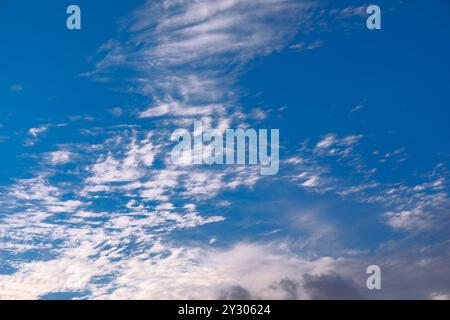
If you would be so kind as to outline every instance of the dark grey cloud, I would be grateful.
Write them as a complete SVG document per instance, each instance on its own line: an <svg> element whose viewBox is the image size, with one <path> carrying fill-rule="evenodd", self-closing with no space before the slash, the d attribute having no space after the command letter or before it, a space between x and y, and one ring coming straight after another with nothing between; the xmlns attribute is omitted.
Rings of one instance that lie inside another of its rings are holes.
<svg viewBox="0 0 450 320"><path fill-rule="evenodd" d="M237 285L238 286L233 286L227 289L222 291L219 297L220 300L249 300L253 299L249 291L241 286Z"/></svg>
<svg viewBox="0 0 450 320"><path fill-rule="evenodd" d="M316 276L310 275L305 275L303 278L303 287L312 300L347 300L362 299L364 298L359 289L352 280L344 278L338 274L332 273L332 274Z"/></svg>
<svg viewBox="0 0 450 320"><path fill-rule="evenodd" d="M295 300L299 299L299 283L293 280L289 279L285 279L281 280L279 285L282 290L286 292L286 296L285 299L290 300Z"/></svg>
<svg viewBox="0 0 450 320"><path fill-rule="evenodd" d="M382 289L380 293L382 298L391 299L431 299L437 295L450 295L450 239L433 244L424 245L420 244L430 242L429 238L421 238L414 240L419 243L414 244L413 241L397 243L393 248L389 248L387 252L379 256L380 265L382 268ZM429 237L437 236L437 232L432 232ZM388 252L393 249L394 253Z"/></svg>

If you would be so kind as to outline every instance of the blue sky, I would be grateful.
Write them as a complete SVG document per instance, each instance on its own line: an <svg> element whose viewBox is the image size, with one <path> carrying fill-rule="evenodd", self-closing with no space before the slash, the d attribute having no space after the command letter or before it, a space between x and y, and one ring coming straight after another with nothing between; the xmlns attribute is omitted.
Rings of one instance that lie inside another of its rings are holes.
<svg viewBox="0 0 450 320"><path fill-rule="evenodd" d="M66 7L72 3L5 1L0 2L1 49L0 54L0 298L171 299L257 298L280 299L359 298L450 298L450 284L448 272L449 212L448 184L450 79L449 4L445 1L378 1L382 14L382 30L367 30L367 1L240 0L158 1L77 1L82 13L82 30L69 31L66 27ZM280 173L263 178L256 166L176 166L170 163L170 133L177 128L192 129L194 120L202 120L215 128L280 128ZM373 263L382 267L383 289L375 292L366 289L366 268Z"/></svg>

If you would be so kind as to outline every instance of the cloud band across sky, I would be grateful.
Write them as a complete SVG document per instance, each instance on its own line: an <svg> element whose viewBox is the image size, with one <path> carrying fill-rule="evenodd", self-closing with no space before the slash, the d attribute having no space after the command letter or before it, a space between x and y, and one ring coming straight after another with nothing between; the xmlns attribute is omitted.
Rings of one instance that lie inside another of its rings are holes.
<svg viewBox="0 0 450 320"><path fill-rule="evenodd" d="M71 71L79 92L86 92L86 100L94 99L89 90L98 90L111 105L101 107L93 103L81 113L54 117L50 108L24 128L9 132L7 120L15 117L13 110L0 116L0 145L17 138L17 153L6 156L27 163L1 176L0 203L0 299L80 298L85 299L367 299L388 298L438 299L450 297L449 252L448 144L442 143L429 162L414 154L414 142L406 147L409 138L395 138L395 131L408 131L398 123L388 133L369 130L370 116L371 95L356 77L371 59L350 60L344 55L366 50L365 44L383 40L367 40L361 46L335 42L331 29L338 31L342 42L366 38L364 3L335 4L322 1L275 0L159 0L128 4L125 12L116 12L121 27L105 39L103 34L92 31L92 55ZM231 128L280 129L280 167L276 175L262 176L258 167L245 165L177 165L170 160L173 143L169 138L175 129L191 129L195 121L222 134ZM366 267L374 264L382 267L383 290L371 291L366 288ZM15 80L6 87L12 103L29 94L36 82L20 84ZM348 107L335 116L337 102L318 101L312 97L340 100L343 95ZM392 15L407 5L400 3L383 4ZM328 82L334 68L339 69L340 81ZM374 92L385 92L386 88L375 81L366 87L378 86ZM282 105L285 95L292 97L294 104ZM41 105L51 104L55 98L46 96ZM391 58L381 57L381 67Z"/></svg>

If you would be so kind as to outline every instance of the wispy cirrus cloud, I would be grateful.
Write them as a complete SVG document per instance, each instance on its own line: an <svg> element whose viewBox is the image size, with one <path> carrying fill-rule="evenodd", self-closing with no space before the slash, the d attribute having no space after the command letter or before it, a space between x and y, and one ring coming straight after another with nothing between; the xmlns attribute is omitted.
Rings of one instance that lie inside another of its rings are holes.
<svg viewBox="0 0 450 320"><path fill-rule="evenodd" d="M305 42L302 42L291 45L289 48L294 50L297 52L304 52L317 49L323 46L324 44L324 42L322 40L318 39L309 43Z"/></svg>
<svg viewBox="0 0 450 320"><path fill-rule="evenodd" d="M344 293L347 298L366 298L364 271L369 260L391 267L387 284L396 287L401 279L412 287L416 286L411 279L425 279L415 288L421 288L421 297L443 297L447 288L420 268L411 270L411 277L402 273L411 266L432 265L437 277L446 274L447 260L421 246L415 246L419 256L398 257L403 248L385 254L383 247L369 254L363 250L337 250L334 257L304 254L303 248L335 245L335 225L316 213L297 212L290 222L303 231L301 243L293 241L278 228L266 234L277 234L277 241L226 239L205 232L205 236L198 236L211 225L228 223L236 208L232 206L234 194L246 192L252 197L261 182L271 183L271 190L277 190L279 181L288 181L306 192L336 195L346 200L373 205L379 210L372 212L396 231L407 231L416 238L431 225L435 226L446 219L448 200L445 169L439 168L419 181L385 181L376 176L377 167L368 165L359 147L366 142L367 135L328 133L305 142L297 152L284 161L284 173L270 181L262 179L254 167L234 167L212 168L173 165L169 160L170 145L167 138L175 126L189 127L194 119L201 120L209 127L227 128L234 125L243 127L270 120L265 108L245 108L239 105L240 89L235 83L253 60L289 48L302 51L315 49L324 44L319 40L294 39L301 26L308 26L315 3L308 1L280 0L212 0L184 1L147 1L132 13L125 31L99 48L98 59L93 71L83 75L101 81L117 81L127 92L138 93L146 100L134 109L135 123L116 126L82 127L81 136L90 142L52 148L42 154L44 161L40 170L30 170L32 177L15 180L0 193L1 214L0 219L1 254L19 255L0 264L8 270L0 275L0 298L41 298L53 293L64 293L71 297L106 299L232 298L279 299L338 298ZM362 17L361 8L353 7L325 13L339 18ZM30 146L51 131L52 124L28 130ZM398 297L408 296L409 292L397 287L390 292ZM120 118L125 110L118 107L110 110L111 116ZM383 151L383 159L393 159L395 151ZM127 70L126 76L114 74L119 69ZM70 120L94 120L90 117L78 117ZM186 234L196 234L195 239L186 240ZM181 233L184 237L181 242L177 238Z"/></svg>
<svg viewBox="0 0 450 320"><path fill-rule="evenodd" d="M97 63L95 71L91 75L95 77L104 74L117 67L129 67L137 72L134 82L140 92L149 96L156 105L141 113L141 117L150 117L166 115L200 115L211 114L234 102L234 89L232 85L240 69L256 57L266 55L285 48L298 31L299 26L306 21L313 3L305 1L279 0L265 0L258 2L237 0L215 1L150 1L134 12L129 29L130 38L125 42L110 40L102 46L101 51L105 53L105 57Z"/></svg>
<svg viewBox="0 0 450 320"><path fill-rule="evenodd" d="M450 203L448 192L448 171L442 163L437 164L432 171L415 178L410 181L387 181L377 178L378 167L367 165L367 157L361 154L359 146L364 139L364 135L352 135L340 137L333 133L323 136L316 144L305 142L301 148L298 154L286 160L286 166L290 168L290 179L300 187L310 192L323 193L334 193L345 199L351 198L357 202L382 205L385 211L382 216L386 223L394 229L414 232L418 232L446 226L448 207ZM377 162L386 165L386 159L393 157L400 157L406 151L403 147L390 152L382 153L382 161ZM394 161L391 165L396 166L400 162ZM381 152L376 152L376 160ZM342 173L336 175L336 170Z"/></svg>

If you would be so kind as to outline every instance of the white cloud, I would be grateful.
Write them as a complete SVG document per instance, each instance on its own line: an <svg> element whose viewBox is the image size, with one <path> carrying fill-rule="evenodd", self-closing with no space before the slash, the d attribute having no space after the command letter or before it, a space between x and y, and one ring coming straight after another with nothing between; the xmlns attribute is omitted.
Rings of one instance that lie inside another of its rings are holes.
<svg viewBox="0 0 450 320"><path fill-rule="evenodd" d="M43 135L48 131L50 127L64 127L68 124L61 123L63 124L48 124L40 126L41 127L30 128L27 133L30 137L26 138L25 141L25 145L27 146L31 146L35 145L39 138Z"/></svg>
<svg viewBox="0 0 450 320"><path fill-rule="evenodd" d="M16 85L12 85L10 88L11 91L18 93L18 92L22 92L23 90L24 89L22 84L14 84Z"/></svg>
<svg viewBox="0 0 450 320"><path fill-rule="evenodd" d="M33 137L36 138L41 135L48 131L49 126L47 125L39 127L35 128L33 128L29 129L28 133Z"/></svg>
<svg viewBox="0 0 450 320"><path fill-rule="evenodd" d="M233 87L237 76L244 65L256 57L267 55L285 48L299 30L300 25L308 20L309 11L313 6L312 2L289 0L262 0L257 2L242 0L217 1L213 0L193 1L148 1L132 15L129 41L108 40L99 51L106 54L96 66L96 70L90 74L99 79L109 75L111 69L121 65L133 69L141 75L133 78L135 90L154 100L154 105L138 114L142 118L154 118L174 116L180 117L219 114L223 117L235 112L234 108L236 91Z"/></svg>
<svg viewBox="0 0 450 320"><path fill-rule="evenodd" d="M301 184L304 187L315 187L319 186L319 177L315 176L312 177L308 179L308 180Z"/></svg>
<svg viewBox="0 0 450 320"><path fill-rule="evenodd" d="M350 6L345 8L335 9L331 10L331 14L336 16L338 18L342 19L346 19L354 17L363 17L367 16L367 6Z"/></svg>
<svg viewBox="0 0 450 320"><path fill-rule="evenodd" d="M59 189L55 187L48 184L44 176L39 176L31 179L26 179L18 180L16 184L12 187L10 191L10 195L17 199L24 200L42 200L53 201L57 199L61 193Z"/></svg>
<svg viewBox="0 0 450 320"><path fill-rule="evenodd" d="M67 201L60 201L53 203L49 203L47 207L47 211L54 213L65 213L69 212L70 213L74 212L79 208L85 204L81 201L75 200L69 200Z"/></svg>
<svg viewBox="0 0 450 320"><path fill-rule="evenodd" d="M430 299L433 300L450 300L450 293L443 293L445 294L441 293L433 293L430 295Z"/></svg>
<svg viewBox="0 0 450 320"><path fill-rule="evenodd" d="M115 117L121 117L123 114L123 109L119 107L116 107L109 110L109 112Z"/></svg>
<svg viewBox="0 0 450 320"><path fill-rule="evenodd" d="M151 141L151 134L148 134L146 138L139 141L134 137L132 137L130 142L126 146L125 153L117 158L110 153L100 156L94 165L89 168L91 176L86 179L86 183L99 185L116 182L126 182L135 181L143 177L146 167L152 167L157 150Z"/></svg>
<svg viewBox="0 0 450 320"><path fill-rule="evenodd" d="M405 231L418 233L440 227L448 217L448 206L450 202L447 190L447 180L448 174L443 164L438 164L433 171L411 180L411 184L405 181L393 183L374 178L378 168L369 167L358 149L363 137L362 135L351 135L339 137L335 134L331 133L326 135L312 147L308 147L308 141L304 143L298 154L286 160L285 164L290 172L290 180L306 190L317 193L332 192L346 199L351 199L357 202L380 205L385 208L383 219L389 226L398 231ZM401 156L405 153L405 148L399 148L394 151L387 153L388 157ZM335 173L335 168L339 168L340 174ZM381 153L376 151L375 156ZM417 179L423 182L418 183Z"/></svg>
<svg viewBox="0 0 450 320"><path fill-rule="evenodd" d="M365 105L361 104L360 104L356 105L356 106L352 108L351 112L356 112L361 110L365 108Z"/></svg>
<svg viewBox="0 0 450 320"><path fill-rule="evenodd" d="M18 204L26 205L53 213L71 213L85 204L81 201L75 200L61 200L65 192L58 187L50 184L44 176L39 176L34 178L17 180L16 184L10 188L9 195L14 199L21 201Z"/></svg>
<svg viewBox="0 0 450 320"><path fill-rule="evenodd" d="M301 52L310 51L322 47L324 44L323 40L317 39L311 42L301 42L290 46L289 48L294 50L297 52Z"/></svg>
<svg viewBox="0 0 450 320"><path fill-rule="evenodd" d="M187 105L183 105L178 101L174 101L173 99L169 99L168 102L162 102L140 113L139 116L141 118L152 118L165 116L167 115L180 116L184 117L189 116L205 116L214 114L220 114L224 112L224 107L218 104L206 105L191 106Z"/></svg>
<svg viewBox="0 0 450 320"><path fill-rule="evenodd" d="M110 293L97 295L101 299L217 299L233 286L241 286L251 297L262 299L284 299L287 293L279 284L282 280L287 278L300 283L304 274L320 274L328 272L333 268L335 261L330 258L322 258L310 261L302 259L278 246L263 245L246 243L240 243L228 249L216 250L193 248L166 247L164 251L169 252L168 256L160 256L153 259L147 259L143 256L126 261L123 267L123 272L117 278L114 285L115 289ZM309 298L299 290L299 298Z"/></svg>
<svg viewBox="0 0 450 320"><path fill-rule="evenodd" d="M58 150L60 151L55 151L48 154L49 160L52 165L62 165L68 163L72 161L73 155L70 151L64 150Z"/></svg>
<svg viewBox="0 0 450 320"><path fill-rule="evenodd" d="M324 139L317 143L316 148L317 149L323 149L331 147L335 142L336 140L336 136L333 134L328 134Z"/></svg>
<svg viewBox="0 0 450 320"><path fill-rule="evenodd" d="M391 226L396 229L411 229L422 228L427 225L427 220L426 216L424 212L420 210L411 210L413 211L390 212L385 214L387 218L387 223Z"/></svg>
<svg viewBox="0 0 450 320"><path fill-rule="evenodd" d="M96 252L91 243L80 243L80 246L66 251L60 258L47 261L38 261L25 264L12 276L4 275L0 275L0 299L37 299L46 294L54 292L81 291L86 289L90 280L96 275L101 274L102 269L107 261L101 259L94 261L89 259L89 255L94 255Z"/></svg>
<svg viewBox="0 0 450 320"><path fill-rule="evenodd" d="M177 65L187 63L217 63L223 59L232 60L228 57L223 57L224 54L230 54L244 63L256 55L267 54L276 50L281 49L287 38L296 32L295 25L302 17L302 11L308 7L304 2L298 2L287 0L264 0L257 3L239 0L218 1L189 1L181 3L176 1L162 2L149 1L141 10L136 13L136 21L131 30L141 32L136 38L149 36L146 26L150 24L157 24L153 35L156 39L156 46L145 51L149 59L157 64L164 64ZM148 12L152 12L157 21L149 19ZM271 25L269 26L266 19L271 19Z"/></svg>
<svg viewBox="0 0 450 320"><path fill-rule="evenodd" d="M158 131L144 136L139 129L100 128L90 130L109 136L104 143L86 148L89 163L75 164L73 175L79 180L55 182L44 176L16 181L9 191L10 201L1 208L9 213L0 217L1 248L12 250L28 250L38 248L50 257L43 261L12 261L17 272L0 276L1 298L37 298L52 292L83 292L90 298L156 299L183 298L216 298L236 287L253 298L284 299L288 293L280 283L287 279L298 285L297 298L310 298L308 292L302 288L303 275L321 276L337 269L337 259L326 257L308 259L290 251L287 244L238 243L231 247L213 250L187 243L182 245L166 242L173 232L224 221L226 217L218 213L202 214L198 211L202 204L229 206L231 202L218 198L221 193L243 187L252 188L261 178L256 167L228 167L221 169L175 167L167 162L160 150L167 147L161 139L174 124L187 124L192 117L202 117L224 129L238 119L242 121L246 116L240 110L231 108L237 91L234 82L242 67L254 58L284 49L293 39L305 17L308 6L303 1L285 0L262 0L257 2L241 0L149 1L134 13L129 42L111 40L98 51L106 56L96 67L95 76L101 76L116 66L131 68L139 73L133 80L136 92L146 95L153 103L151 107L139 113L139 118L159 118ZM343 196L361 192L364 201L396 207L387 215L392 226L411 229L422 221L423 212L414 212L411 206L425 208L432 203L444 203L448 196L441 190L445 182L416 184L415 191L403 185L385 186L365 180L368 170L360 163L354 148L361 141L362 135L339 136L329 133L319 142L285 162L293 170L289 178L300 186L313 192L333 191ZM324 158L347 167L364 177L354 184L333 177ZM319 230L316 216L297 221L319 237L324 237L330 228ZM116 204L107 212L96 212L93 208L96 200L105 198ZM52 155L53 165L67 163L73 156L61 153ZM29 130L28 135L36 139L48 131L49 125ZM315 42L294 45L293 49L312 49L322 44ZM260 109L249 116L262 121L266 116ZM369 196L377 187L381 188L376 199ZM123 114L121 108L112 109L113 115ZM424 190L435 192L424 195Z"/></svg>

